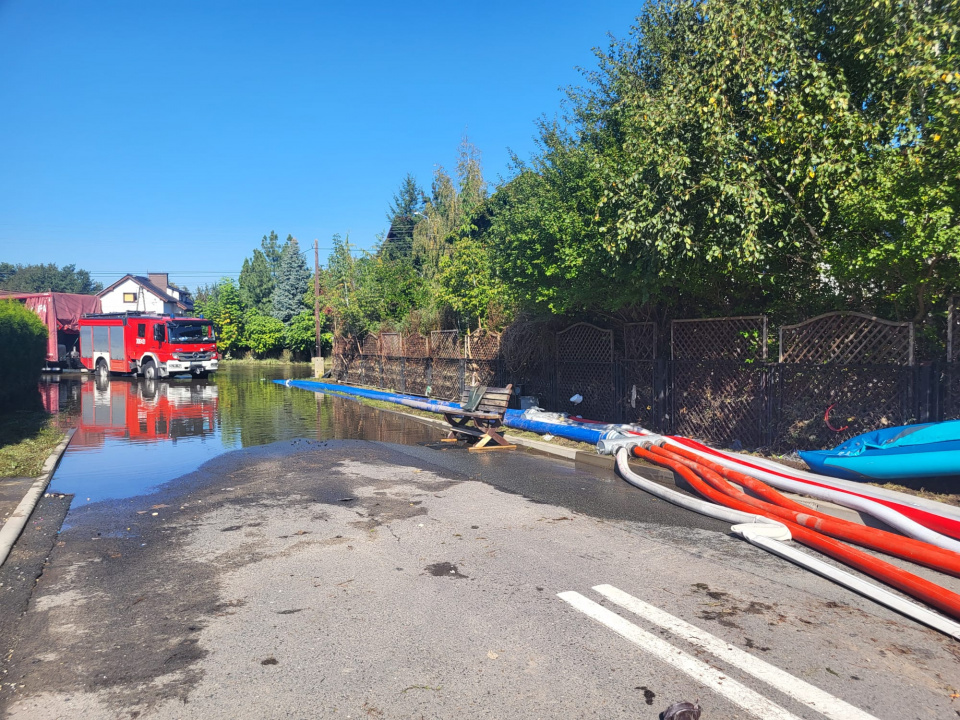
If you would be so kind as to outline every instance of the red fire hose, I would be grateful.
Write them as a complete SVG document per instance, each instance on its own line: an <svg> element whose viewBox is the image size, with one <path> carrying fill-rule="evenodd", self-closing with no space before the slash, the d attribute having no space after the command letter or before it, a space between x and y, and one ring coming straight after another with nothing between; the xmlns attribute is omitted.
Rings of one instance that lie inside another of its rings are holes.
<svg viewBox="0 0 960 720"><path fill-rule="evenodd" d="M872 556L789 520L776 518L789 529L794 539L803 544L859 570L960 620L960 596L933 583ZM633 455L658 465L670 468L686 479L700 494L721 505L753 514L766 514L749 504L715 489L700 475L712 474L714 481L725 482L720 476L702 465L696 472L684 463L685 458L672 458L635 446L632 450Z"/></svg>
<svg viewBox="0 0 960 720"><path fill-rule="evenodd" d="M761 481L720 465L681 448L666 448L651 446L650 452L687 465L718 490L731 497L782 520L787 520L825 534L960 577L960 554L917 540L875 528L870 528L814 510L787 498ZM764 499L759 500L731 486L724 478L752 490Z"/></svg>

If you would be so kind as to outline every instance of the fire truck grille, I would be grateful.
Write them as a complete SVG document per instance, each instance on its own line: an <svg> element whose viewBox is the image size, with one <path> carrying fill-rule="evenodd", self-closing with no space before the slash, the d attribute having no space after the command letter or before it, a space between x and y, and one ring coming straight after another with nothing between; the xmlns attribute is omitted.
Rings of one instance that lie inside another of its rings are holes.
<svg viewBox="0 0 960 720"><path fill-rule="evenodd" d="M212 359L213 355L212 351L199 351L195 352L183 352L179 353L181 361L203 361Z"/></svg>

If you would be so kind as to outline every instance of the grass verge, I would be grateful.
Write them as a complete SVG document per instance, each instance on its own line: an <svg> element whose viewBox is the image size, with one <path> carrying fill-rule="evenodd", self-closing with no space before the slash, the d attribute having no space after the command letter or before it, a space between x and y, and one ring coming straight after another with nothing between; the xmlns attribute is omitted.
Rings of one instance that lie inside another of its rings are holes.
<svg viewBox="0 0 960 720"><path fill-rule="evenodd" d="M42 465L66 434L56 426L54 418L45 412L35 411L17 411L0 416L0 478L13 477L36 477L40 475Z"/></svg>

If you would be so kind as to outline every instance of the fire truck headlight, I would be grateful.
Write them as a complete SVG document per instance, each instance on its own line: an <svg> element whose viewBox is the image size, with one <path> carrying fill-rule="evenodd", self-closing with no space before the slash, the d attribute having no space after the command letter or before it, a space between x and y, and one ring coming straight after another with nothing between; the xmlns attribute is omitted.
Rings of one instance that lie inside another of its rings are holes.
<svg viewBox="0 0 960 720"><path fill-rule="evenodd" d="M179 353L172 353L171 356L174 360L179 360L180 358L180 357Z"/></svg>

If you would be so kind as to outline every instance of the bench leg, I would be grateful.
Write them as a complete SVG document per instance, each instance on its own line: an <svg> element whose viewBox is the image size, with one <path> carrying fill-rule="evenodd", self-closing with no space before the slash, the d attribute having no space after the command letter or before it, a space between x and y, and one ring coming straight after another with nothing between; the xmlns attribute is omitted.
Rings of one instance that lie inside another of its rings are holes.
<svg viewBox="0 0 960 720"><path fill-rule="evenodd" d="M516 446L508 443L501 435L491 428L486 428L483 436L479 442L469 448L469 452L480 452L496 450L508 450L515 449ZM494 445L487 445L492 440L494 441Z"/></svg>

